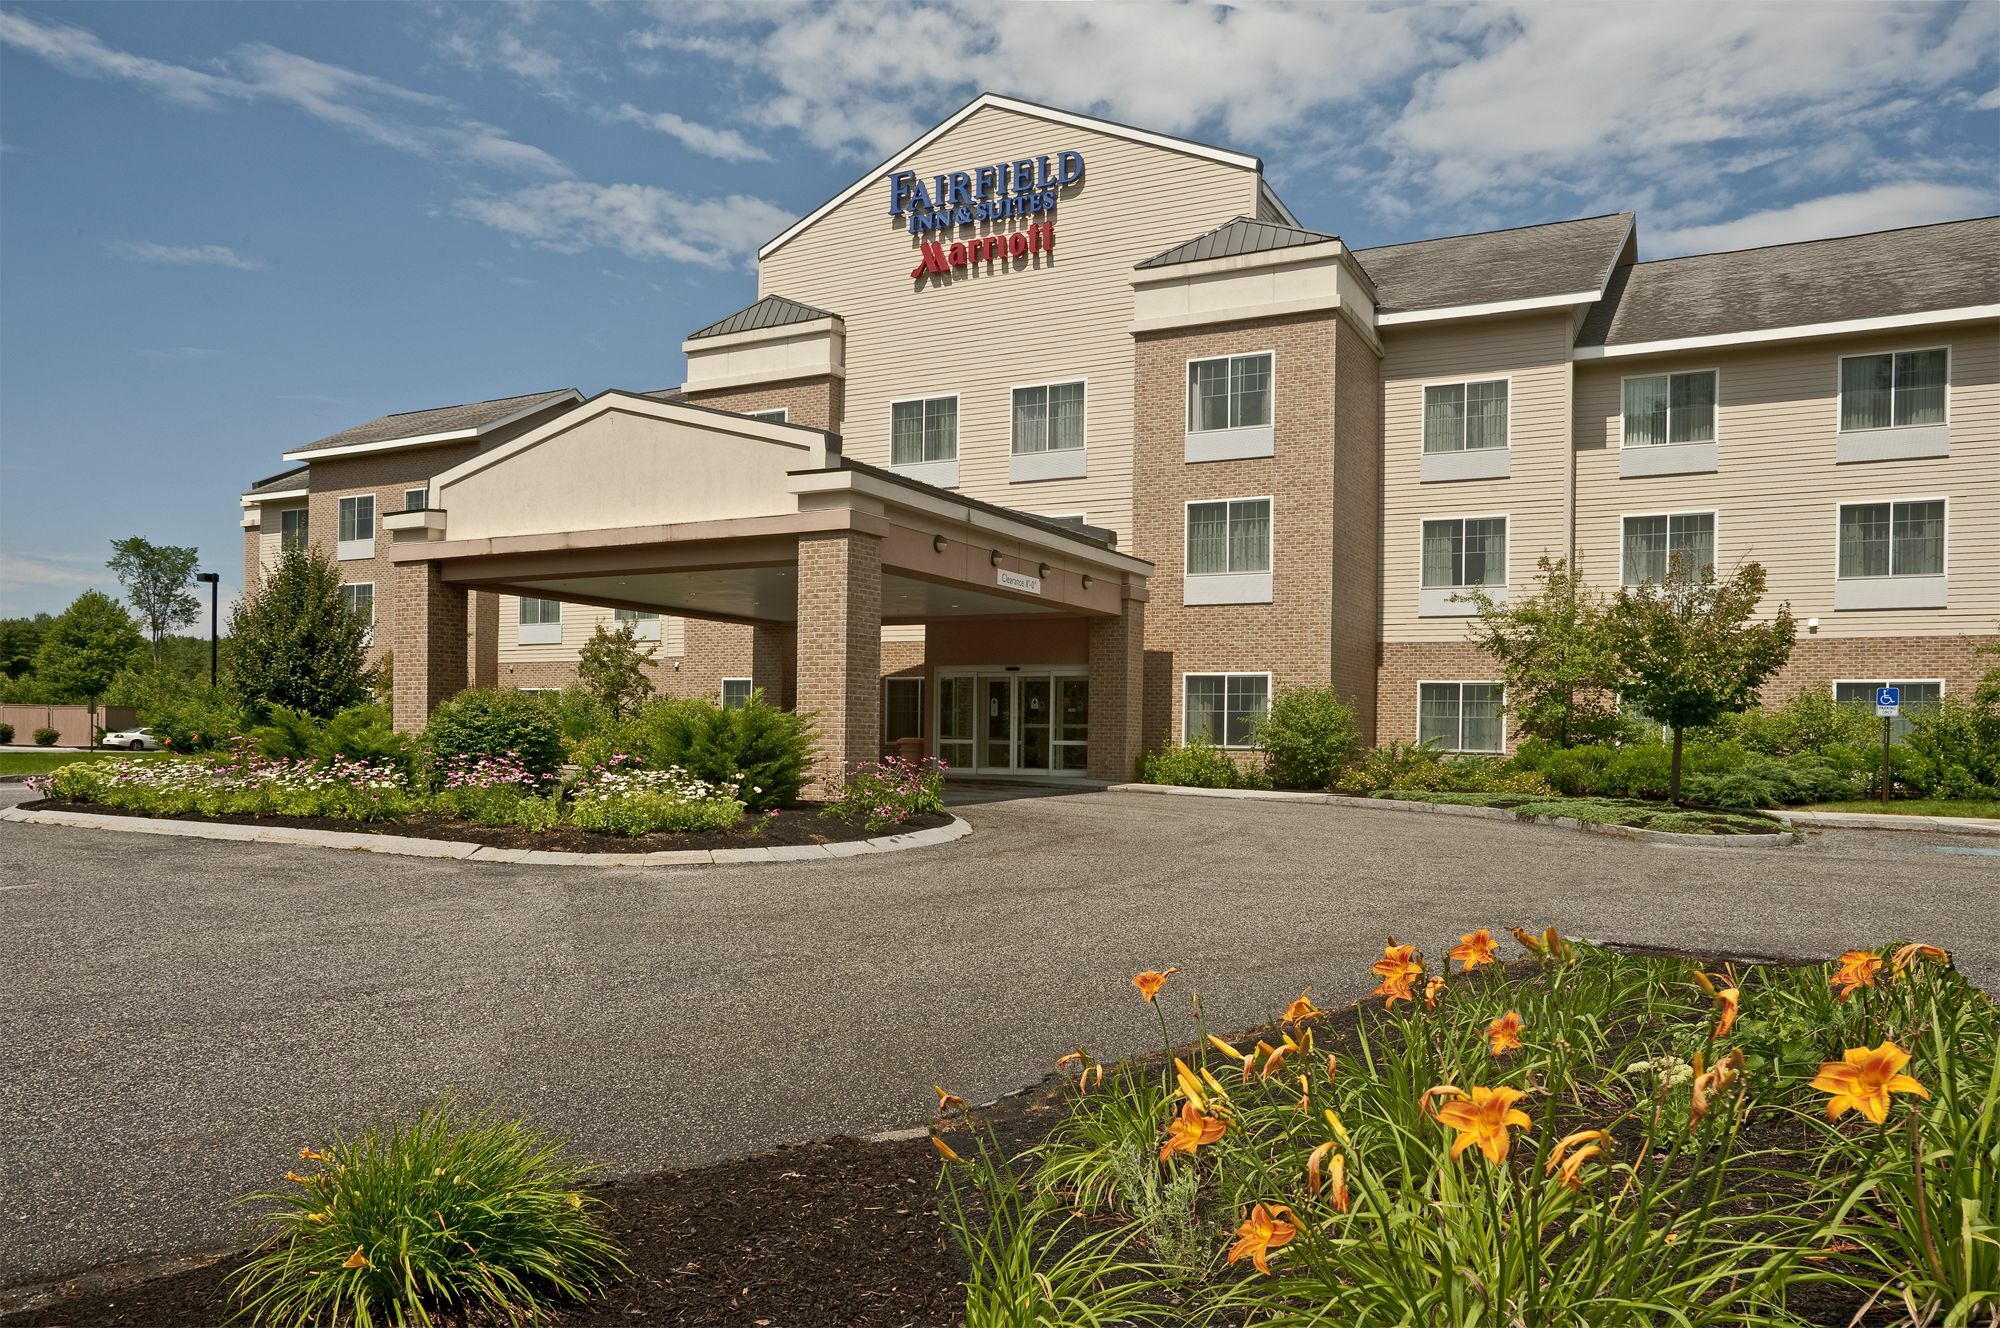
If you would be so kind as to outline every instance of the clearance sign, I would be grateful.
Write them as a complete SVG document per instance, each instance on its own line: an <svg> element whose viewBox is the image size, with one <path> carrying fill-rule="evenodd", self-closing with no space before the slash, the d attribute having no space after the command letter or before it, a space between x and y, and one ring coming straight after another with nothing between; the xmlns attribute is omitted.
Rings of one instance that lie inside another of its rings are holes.
<svg viewBox="0 0 2000 1328"><path fill-rule="evenodd" d="M890 215L904 222L911 236L934 234L1010 220L1036 218L1023 228L1008 232L992 232L965 239L947 238L919 241L920 260L910 274L913 280L1006 259L1020 259L1054 249L1055 233L1052 215L1062 191L1083 181L1085 165L1081 152L1067 150L934 175L927 180L910 170L890 173Z"/></svg>

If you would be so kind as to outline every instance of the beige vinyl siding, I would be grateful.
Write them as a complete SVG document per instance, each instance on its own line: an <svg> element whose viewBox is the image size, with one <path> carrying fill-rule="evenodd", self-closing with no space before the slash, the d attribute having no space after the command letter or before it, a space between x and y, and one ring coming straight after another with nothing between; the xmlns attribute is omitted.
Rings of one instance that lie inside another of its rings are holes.
<svg viewBox="0 0 2000 1328"><path fill-rule="evenodd" d="M277 566L282 550L283 511L303 510L307 505L302 502L293 502L280 505L262 505L258 533L259 564L261 573L267 575Z"/></svg>
<svg viewBox="0 0 2000 1328"><path fill-rule="evenodd" d="M1567 554L1571 323L1566 313L1530 317L1474 320L1449 325L1386 330L1384 334L1383 387L1382 640L1392 642L1462 641L1468 633L1467 618L1418 616L1422 524L1426 519L1507 516L1509 590L1529 587L1540 554ZM1508 376L1510 473L1506 478L1421 483L1425 384Z"/></svg>
<svg viewBox="0 0 2000 1328"><path fill-rule="evenodd" d="M1577 547L1587 572L1607 588L1620 580L1622 515L1715 508L1717 563L1724 571L1747 559L1762 563L1768 574L1767 610L1787 600L1802 627L1808 617L1820 618L1819 638L1995 632L2000 619L2000 337L1989 328L1942 330L1579 364L1576 389ZM1844 355L1945 346L1950 345L1949 457L1836 464L1839 359ZM1945 609L1834 611L1838 506L1844 502L1945 498L1949 605ZM1716 473L1620 479L1619 473L1621 379L1627 375L1696 368L1719 369Z"/></svg>
<svg viewBox="0 0 2000 1328"><path fill-rule="evenodd" d="M1071 147L1086 157L1086 181L1063 197L1052 216L1058 237L1053 255L958 270L950 279L911 280L920 241L1023 229L1042 215L913 238L887 211L887 179L872 184L762 261L759 295L777 294L837 313L845 319L848 373L841 431L846 455L870 464L888 465L891 401L957 393L959 490L971 497L1037 511L1089 511L1092 523L1116 530L1129 550L1132 527L1132 365L1130 276L1135 263L1258 207L1258 177L1255 171L997 108L977 112L904 165L926 178L932 175ZM1010 484L1012 387L1086 379L1086 477Z"/></svg>
<svg viewBox="0 0 2000 1328"><path fill-rule="evenodd" d="M504 593L499 596L498 660L501 664L539 662L574 662L600 623L611 629L616 630L615 609L565 602L562 607L562 639L560 643L522 645L518 643L519 597ZM686 651L686 621L672 615L661 615L661 640L657 644L656 662L685 656Z"/></svg>

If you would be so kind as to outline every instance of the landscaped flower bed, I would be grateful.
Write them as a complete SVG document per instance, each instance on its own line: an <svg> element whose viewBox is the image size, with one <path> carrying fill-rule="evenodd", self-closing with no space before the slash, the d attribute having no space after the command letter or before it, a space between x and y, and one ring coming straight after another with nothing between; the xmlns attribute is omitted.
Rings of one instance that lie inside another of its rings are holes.
<svg viewBox="0 0 2000 1328"><path fill-rule="evenodd" d="M1674 806L1631 799L1584 797L1570 798L1520 793L1424 793L1391 791L1373 795L1381 799L1488 807L1510 811L1520 818L1565 817L1591 824L1622 826L1671 833L1730 836L1789 834L1791 829L1774 817L1760 812Z"/></svg>

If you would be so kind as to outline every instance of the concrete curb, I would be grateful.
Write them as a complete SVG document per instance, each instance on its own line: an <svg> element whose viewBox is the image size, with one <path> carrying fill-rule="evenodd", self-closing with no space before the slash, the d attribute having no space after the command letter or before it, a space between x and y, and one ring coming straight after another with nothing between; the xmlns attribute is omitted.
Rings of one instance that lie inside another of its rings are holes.
<svg viewBox="0 0 2000 1328"><path fill-rule="evenodd" d="M1575 818L1555 816L1523 817L1508 809L1396 799L1358 798L1334 794L1247 789L1207 789L1134 783L1115 785L1109 791L1214 797L1241 800L1306 803L1375 811L1402 811L1546 825L1610 837L1647 842L1678 844L1707 848L1736 847L1765 849L1791 847L1800 841L1797 834L1776 833L1752 835L1700 835L1585 822Z"/></svg>
<svg viewBox="0 0 2000 1328"><path fill-rule="evenodd" d="M813 861L922 848L949 843L973 833L970 825L955 815L947 826L836 844L642 852L620 854L496 848L468 842L374 834L66 812L32 812L9 807L0 811L0 821L166 836L328 848L409 857L441 858L486 863L604 867L653 867Z"/></svg>
<svg viewBox="0 0 2000 1328"><path fill-rule="evenodd" d="M1776 811L1772 814L1788 824L1805 827L1823 827L1905 831L1925 831L1973 836L2000 836L2000 820L1981 818L1961 818L1890 814L1799 811Z"/></svg>

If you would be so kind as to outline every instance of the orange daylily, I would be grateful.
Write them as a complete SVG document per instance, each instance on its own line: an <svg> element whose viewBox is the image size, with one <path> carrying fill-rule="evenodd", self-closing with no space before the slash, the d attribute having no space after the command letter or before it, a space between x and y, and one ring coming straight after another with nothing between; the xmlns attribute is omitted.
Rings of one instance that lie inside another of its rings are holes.
<svg viewBox="0 0 2000 1328"><path fill-rule="evenodd" d="M345 1270L364 1268L371 1266L365 1255L365 1247L357 1245L356 1249L341 1266Z"/></svg>
<svg viewBox="0 0 2000 1328"><path fill-rule="evenodd" d="M1584 1161L1603 1152L1602 1146L1611 1142L1612 1137L1607 1131L1593 1129L1576 1132L1564 1137L1554 1148L1545 1167L1545 1173L1560 1172L1559 1181L1572 1190L1580 1189L1580 1171Z"/></svg>
<svg viewBox="0 0 2000 1328"><path fill-rule="evenodd" d="M1901 1072L1912 1057L1893 1041L1887 1040L1875 1048L1850 1048L1843 1052L1843 1061L1824 1063L1810 1086L1831 1095L1827 1110L1828 1118L1836 1120L1848 1110L1858 1110L1876 1125L1886 1122L1892 1092L1910 1093L1928 1099L1930 1094L1915 1078Z"/></svg>
<svg viewBox="0 0 2000 1328"><path fill-rule="evenodd" d="M1282 1022L1289 1024L1299 1024L1322 1015L1324 1011L1314 1005L1309 999L1310 985L1302 990L1298 997L1289 1003L1284 1013Z"/></svg>
<svg viewBox="0 0 2000 1328"><path fill-rule="evenodd" d="M1226 1133L1226 1122L1205 1115L1192 1102L1188 1102L1167 1127L1168 1140L1159 1150L1159 1158L1164 1161L1175 1152L1186 1152L1192 1155L1199 1147L1216 1141Z"/></svg>
<svg viewBox="0 0 2000 1328"><path fill-rule="evenodd" d="M1709 1111L1711 1102L1728 1089L1742 1069L1744 1058L1741 1048L1736 1048L1720 1059L1712 1069L1704 1069L1702 1055L1697 1051L1693 1067L1694 1077L1691 1089L1690 1127L1697 1127Z"/></svg>
<svg viewBox="0 0 2000 1328"><path fill-rule="evenodd" d="M949 1092L940 1086L934 1084L934 1091L939 1099L937 1113L939 1117L943 1117L955 1107L962 1110L966 1109L968 1105L965 1099Z"/></svg>
<svg viewBox="0 0 2000 1328"><path fill-rule="evenodd" d="M1246 1257L1250 1258L1258 1271L1267 1275L1270 1271L1267 1259L1268 1253L1291 1242L1297 1233L1290 1209L1279 1204L1268 1208L1262 1203L1255 1203L1249 1216L1239 1225L1237 1241L1227 1255L1227 1262L1232 1265Z"/></svg>
<svg viewBox="0 0 2000 1328"><path fill-rule="evenodd" d="M1936 946L1919 943L1911 943L1903 946L1894 952L1891 962L1892 972L1899 978L1916 958L1922 958L1948 967L1951 963L1950 954Z"/></svg>
<svg viewBox="0 0 2000 1328"><path fill-rule="evenodd" d="M1494 1165L1503 1163L1511 1145L1510 1128L1532 1129L1532 1121L1528 1115L1512 1105L1526 1094L1513 1088L1474 1086L1467 1095L1447 1103L1435 1113L1436 1120L1460 1132L1450 1151L1454 1161L1468 1148L1476 1144Z"/></svg>
<svg viewBox="0 0 2000 1328"><path fill-rule="evenodd" d="M1519 926L1510 926L1508 930L1522 947L1531 953L1539 955L1544 954L1544 947L1541 938L1536 936Z"/></svg>
<svg viewBox="0 0 2000 1328"><path fill-rule="evenodd" d="M1523 1044L1519 1035L1523 1025L1522 1017L1517 1010L1510 1010L1490 1022L1487 1031L1490 1055L1497 1057L1510 1050L1522 1048Z"/></svg>
<svg viewBox="0 0 2000 1328"><path fill-rule="evenodd" d="M1432 976L1426 982L1424 993L1424 1002L1426 1010L1434 1010L1439 996L1446 987L1446 980L1439 976Z"/></svg>
<svg viewBox="0 0 2000 1328"><path fill-rule="evenodd" d="M934 1135L929 1140L946 1161L955 1162L962 1162L963 1158L943 1140Z"/></svg>
<svg viewBox="0 0 2000 1328"><path fill-rule="evenodd" d="M1131 980L1142 996L1149 1003L1154 1002L1169 976L1180 971L1178 967L1170 967L1163 971L1149 970L1136 974Z"/></svg>
<svg viewBox="0 0 2000 1328"><path fill-rule="evenodd" d="M1710 1037L1711 1041L1729 1035L1737 1020L1740 1006L1740 990L1733 986L1718 990L1715 994L1715 1000L1719 1013L1719 1017Z"/></svg>
<svg viewBox="0 0 2000 1328"><path fill-rule="evenodd" d="M1336 1213L1344 1213L1349 1210L1351 1199L1346 1183L1344 1154L1335 1151L1339 1146L1339 1141L1328 1141L1315 1148L1310 1155L1307 1170L1308 1192L1316 1198L1324 1188L1330 1188L1329 1203ZM1332 1152L1331 1164L1324 1181L1322 1177L1322 1161Z"/></svg>
<svg viewBox="0 0 2000 1328"><path fill-rule="evenodd" d="M1328 1053L1326 1057L1327 1071L1327 1077L1330 1085L1336 1080L1338 1069L1338 1056L1333 1053Z"/></svg>
<svg viewBox="0 0 2000 1328"><path fill-rule="evenodd" d="M1385 1005L1393 1005L1397 999L1413 1001L1411 988L1416 979L1424 974L1424 966L1416 946L1409 944L1396 944L1391 936L1383 952L1383 958L1371 965L1371 971L1381 977L1382 981L1370 995L1386 997Z"/></svg>
<svg viewBox="0 0 2000 1328"><path fill-rule="evenodd" d="M1481 928L1461 936L1459 944L1449 952L1448 959L1463 962L1463 972L1470 972L1482 965L1499 963L1495 939L1489 929Z"/></svg>
<svg viewBox="0 0 2000 1328"><path fill-rule="evenodd" d="M1837 970L1830 979L1831 985L1840 989L1840 999L1844 1001L1859 987L1876 985L1876 977L1883 965L1880 955L1873 951L1863 950L1850 950L1839 957Z"/></svg>
<svg viewBox="0 0 2000 1328"><path fill-rule="evenodd" d="M322 1153L314 1150L308 1146L302 1146L298 1155L301 1159L324 1161L326 1156Z"/></svg>
<svg viewBox="0 0 2000 1328"><path fill-rule="evenodd" d="M1451 1085L1440 1085L1426 1090L1420 1100L1420 1109L1434 1119L1439 1119L1439 1112L1433 1106L1433 1098L1462 1099L1466 1097L1465 1091Z"/></svg>
<svg viewBox="0 0 2000 1328"><path fill-rule="evenodd" d="M315 1178L303 1175L289 1170L283 1175L286 1181L302 1184L311 1184Z"/></svg>

